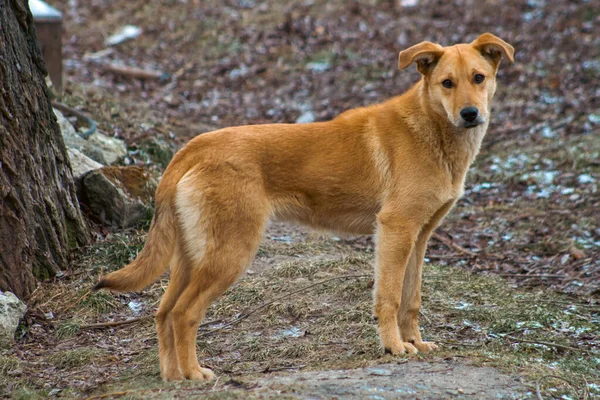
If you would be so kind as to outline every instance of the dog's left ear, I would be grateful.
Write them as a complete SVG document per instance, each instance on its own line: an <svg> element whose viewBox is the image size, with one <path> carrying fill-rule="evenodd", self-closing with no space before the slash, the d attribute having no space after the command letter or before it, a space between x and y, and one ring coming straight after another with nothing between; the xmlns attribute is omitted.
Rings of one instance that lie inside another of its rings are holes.
<svg viewBox="0 0 600 400"><path fill-rule="evenodd" d="M512 46L501 39L490 33L484 33L474 40L471 44L474 48L481 52L482 55L491 62L493 66L497 69L500 62L503 56L508 59L512 63L514 63L514 49Z"/></svg>

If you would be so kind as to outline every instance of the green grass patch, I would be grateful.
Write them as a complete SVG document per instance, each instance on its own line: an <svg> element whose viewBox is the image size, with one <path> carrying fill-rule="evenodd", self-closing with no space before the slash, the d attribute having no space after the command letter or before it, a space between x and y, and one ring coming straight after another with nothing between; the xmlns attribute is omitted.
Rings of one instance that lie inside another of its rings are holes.
<svg viewBox="0 0 600 400"><path fill-rule="evenodd" d="M91 364L99 358L103 353L101 350L87 347L81 347L83 348L72 349L55 352L48 357L47 361L56 368L62 370L68 370L82 367L86 365Z"/></svg>
<svg viewBox="0 0 600 400"><path fill-rule="evenodd" d="M118 308L119 304L115 298L109 292L103 291L99 291L95 292L91 292L80 301L79 305L78 305L80 309L85 309L90 311L96 315L104 314L114 310Z"/></svg>
<svg viewBox="0 0 600 400"><path fill-rule="evenodd" d="M79 332L81 324L80 320L71 319L66 321L61 322L56 328L55 332L55 336L59 339L64 339L75 336Z"/></svg>

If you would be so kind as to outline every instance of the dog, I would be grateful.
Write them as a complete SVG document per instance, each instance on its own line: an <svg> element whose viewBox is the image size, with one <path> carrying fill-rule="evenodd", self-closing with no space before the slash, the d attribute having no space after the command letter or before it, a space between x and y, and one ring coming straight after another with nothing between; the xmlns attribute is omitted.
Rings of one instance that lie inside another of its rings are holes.
<svg viewBox="0 0 600 400"><path fill-rule="evenodd" d="M156 209L145 247L131 264L101 278L94 288L122 292L141 290L155 280L170 266L170 282L156 314L161 373L164 380L209 380L215 377L212 371L199 365L196 352L197 329L209 305L238 279L253 259L270 218L296 222L320 229L355 234L376 234L376 266L374 290L374 311L383 350L394 355L434 351L437 345L422 340L417 320L421 304L421 271L429 237L463 193L466 172L478 153L489 123L491 102L496 90L496 75L502 57L514 62L514 47L490 33L484 33L471 43L445 47L429 42L419 43L399 53L398 67L403 70L414 63L422 78L405 93L382 103L344 112L331 121L305 124L271 124L226 128L197 136L176 154L164 173L156 192Z"/></svg>

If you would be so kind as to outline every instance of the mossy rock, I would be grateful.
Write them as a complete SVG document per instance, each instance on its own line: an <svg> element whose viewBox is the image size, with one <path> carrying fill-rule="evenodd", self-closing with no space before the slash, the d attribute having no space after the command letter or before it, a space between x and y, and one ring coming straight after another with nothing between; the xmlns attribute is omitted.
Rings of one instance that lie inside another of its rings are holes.
<svg viewBox="0 0 600 400"><path fill-rule="evenodd" d="M142 168L136 166L118 167L104 167L93 171L86 175L83 181L83 194L82 199L88 208L93 219L108 227L123 228L138 226L148 221L153 213L153 198L157 185L156 181Z"/></svg>

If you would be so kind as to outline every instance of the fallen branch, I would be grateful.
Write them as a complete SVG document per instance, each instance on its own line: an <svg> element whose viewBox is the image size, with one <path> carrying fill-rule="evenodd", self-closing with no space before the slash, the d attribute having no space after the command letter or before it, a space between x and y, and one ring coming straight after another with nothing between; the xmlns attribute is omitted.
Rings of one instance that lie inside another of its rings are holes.
<svg viewBox="0 0 600 400"><path fill-rule="evenodd" d="M543 380L551 378L561 380L565 382L574 390L579 398L580 393L580 388L584 395L580 397L583 400L587 400L590 394L587 386L587 382L584 378L585 383L585 387L582 389L577 385L565 378L555 375L545 375L540 378L536 383L536 395L539 400L544 400L541 393L541 383Z"/></svg>
<svg viewBox="0 0 600 400"><path fill-rule="evenodd" d="M146 320L153 319L156 315L148 315L144 316L121 321L112 321L108 322L91 324L87 325L80 326L79 329L83 330L90 329L95 329L112 328L116 327L129 325L134 323L141 322ZM218 319L201 324L199 327L200 328L216 324L223 321L222 319Z"/></svg>
<svg viewBox="0 0 600 400"><path fill-rule="evenodd" d="M118 75L130 77L135 79L148 80L159 80L164 81L169 79L169 75L160 71L145 70L143 69L132 67L119 66L112 64L106 64L101 67L106 71Z"/></svg>
<svg viewBox="0 0 600 400"><path fill-rule="evenodd" d="M501 274L493 274L497 276L508 277L525 277L544 278L565 278L565 275L553 274L536 274L516 273L505 273Z"/></svg>
<svg viewBox="0 0 600 400"><path fill-rule="evenodd" d="M121 321L115 321L85 325L79 327L80 330L97 329L109 328L127 325L155 318L153 315L147 315L145 316L139 317Z"/></svg>
<svg viewBox="0 0 600 400"><path fill-rule="evenodd" d="M505 337L512 340L523 343L543 345L560 349L579 352L583 352L587 354L591 354L588 350L559 344L550 342L539 341L535 341L523 339L508 335L505 336Z"/></svg>

